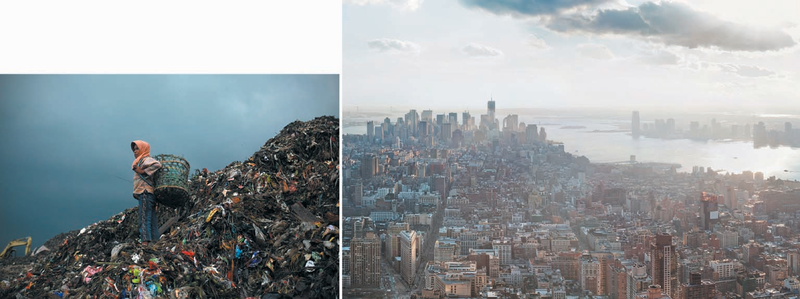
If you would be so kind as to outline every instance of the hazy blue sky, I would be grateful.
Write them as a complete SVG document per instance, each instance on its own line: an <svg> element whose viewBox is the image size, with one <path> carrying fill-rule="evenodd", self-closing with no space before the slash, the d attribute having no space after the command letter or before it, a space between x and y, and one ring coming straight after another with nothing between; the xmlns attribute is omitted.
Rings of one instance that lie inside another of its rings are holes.
<svg viewBox="0 0 800 299"><path fill-rule="evenodd" d="M3 246L12 239L32 236L35 245L40 245L56 234L84 227L138 204L132 196L132 184L116 177L131 181L133 156L129 142L139 139L150 142L152 155L164 153L182 155L189 161L192 169L218 170L231 162L246 159L287 124L295 120L306 121L318 116L339 114L339 75L15 75L2 75L0 79L0 122L3 143L0 162L0 242Z"/></svg>
<svg viewBox="0 0 800 299"><path fill-rule="evenodd" d="M752 108L770 107L773 111L800 110L800 23L800 2L792 0L748 1L709 0L676 1L610 0L537 1L492 0L424 1L420 0L345 0L343 11L343 109L347 111L372 107L461 108L485 109L485 103L492 94L500 107L619 107L641 109L673 109L681 107Z"/></svg>

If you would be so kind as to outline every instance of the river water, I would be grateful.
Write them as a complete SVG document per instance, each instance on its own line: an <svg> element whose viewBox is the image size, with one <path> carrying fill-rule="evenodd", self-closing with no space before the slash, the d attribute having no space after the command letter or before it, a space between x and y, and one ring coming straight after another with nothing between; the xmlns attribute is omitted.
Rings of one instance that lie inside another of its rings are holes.
<svg viewBox="0 0 800 299"><path fill-rule="evenodd" d="M667 140L641 137L637 139L632 138L629 131L624 129L631 120L614 119L542 118L520 115L520 121L529 124L535 124L546 129L548 140L563 142L565 150L575 155L583 155L595 163L628 161L631 155L635 155L638 162L653 162L676 163L683 165L678 171L691 172L693 166L700 166L737 173L748 170L755 172L763 172L766 177L775 176L781 179L800 180L800 149L787 147L754 149L752 142L732 141L696 141L684 139ZM366 134L366 125L350 126L344 125L343 134ZM566 127L584 127L582 128L564 128Z"/></svg>

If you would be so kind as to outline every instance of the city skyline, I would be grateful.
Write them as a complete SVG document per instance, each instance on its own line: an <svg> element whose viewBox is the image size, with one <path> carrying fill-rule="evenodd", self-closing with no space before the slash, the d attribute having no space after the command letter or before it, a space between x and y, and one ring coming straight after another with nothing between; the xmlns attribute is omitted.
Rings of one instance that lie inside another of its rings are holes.
<svg viewBox="0 0 800 299"><path fill-rule="evenodd" d="M778 115L747 118L733 115L706 115L708 121L695 121L699 116L679 116L680 122L676 122L675 118L642 120L639 111L632 111L630 119L626 122L618 117L606 124L616 128L611 130L577 131L584 133L624 134L631 136L634 141L644 137L653 140L690 140L690 141L751 144L753 149L766 148L787 148L783 161L797 155L795 151L800 145L800 130L793 128L792 121L799 121L786 115ZM565 125L560 121L575 121L569 117L561 116L552 116L530 122L538 117L530 115L509 114L504 117L497 115L497 101L490 99L484 106L485 114L463 111L460 119L457 113L446 110L412 109L405 113L393 110L392 115L387 116L374 112L352 119L344 119L344 134L364 134L370 140L399 137L392 130L400 125L409 126L408 136L443 138L443 142L449 142L451 138L463 139L464 132L472 130L496 130L500 133L517 132L524 134L528 130L538 131L544 141L547 137L546 128L560 127L560 129L581 130L588 128L584 125ZM785 168L770 170L773 174L780 171L782 176L795 177L790 173L800 173L800 168L796 170L797 166L787 163ZM679 155L666 160L655 160L655 162L670 161L674 163L683 164ZM589 117L584 124L588 124L602 120ZM554 138L553 142L564 144L559 138ZM683 167L681 171L689 171L690 167ZM399 140L391 142L399 147ZM735 171L750 171L753 169L740 169ZM382 121L366 120L382 118ZM500 111L515 111L510 108ZM695 142L692 146L702 144Z"/></svg>
<svg viewBox="0 0 800 299"><path fill-rule="evenodd" d="M762 122L740 126L723 118L704 119L679 126L675 118L651 118L637 110L627 112L627 119L614 123L617 129L599 130L591 118L578 125L567 121L530 122L531 118L499 112L504 102L488 99L482 109L460 112L429 108L394 111L389 115L372 114L349 122L357 131L343 134L343 183L344 243L361 246L363 231L374 232L369 242L380 242L381 250L365 256L346 248L351 271L343 273L345 296L359 298L409 298L480 297L563 298L580 295L609 296L613 298L757 298L766 293L787 299L800 285L790 270L798 264L795 250L798 204L800 181L774 176L796 171L775 171L772 167L798 167L787 160L797 156L794 139L798 132L789 122L769 127ZM574 143L604 152L631 153L630 160L597 162L593 155L571 150ZM381 259L380 282L366 283L356 278L364 275L358 264ZM729 169L744 159L756 168ZM760 249L774 244L786 257ZM699 152L707 152L704 159L694 161ZM769 164L758 155L773 156ZM419 236L418 246L413 246L414 235Z"/></svg>

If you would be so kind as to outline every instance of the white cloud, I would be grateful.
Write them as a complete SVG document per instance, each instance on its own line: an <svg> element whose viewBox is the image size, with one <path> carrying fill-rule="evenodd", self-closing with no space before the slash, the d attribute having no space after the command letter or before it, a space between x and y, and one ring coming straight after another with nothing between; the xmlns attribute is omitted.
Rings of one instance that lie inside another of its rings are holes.
<svg viewBox="0 0 800 299"><path fill-rule="evenodd" d="M368 47L381 52L398 53L413 54L417 54L421 51L421 47L417 44L412 42L394 39L385 38L381 38L368 41Z"/></svg>
<svg viewBox="0 0 800 299"><path fill-rule="evenodd" d="M491 47L474 43L472 43L463 48L462 47L462 52L470 56L493 57L500 56L504 55L502 51Z"/></svg>
<svg viewBox="0 0 800 299"><path fill-rule="evenodd" d="M677 65L682 62L681 56L670 50L666 48L653 45L649 45L649 47L644 48L635 58L641 62L646 64L659 65Z"/></svg>
<svg viewBox="0 0 800 299"><path fill-rule="evenodd" d="M735 64L725 63L721 63L717 64L714 64L715 67L723 71L733 73L743 77L759 77L775 75L776 73L773 71L756 66L739 65Z"/></svg>
<svg viewBox="0 0 800 299"><path fill-rule="evenodd" d="M753 83L731 82L723 82L719 83L715 83L709 87L708 92L712 94L717 94L729 96L740 96L745 95L749 96L758 95L762 95L766 94L765 91L760 88L759 84Z"/></svg>
<svg viewBox="0 0 800 299"><path fill-rule="evenodd" d="M345 3L362 6L369 5L389 5L395 9L403 11L414 11L420 8L422 4L423 0L344 0Z"/></svg>
<svg viewBox="0 0 800 299"><path fill-rule="evenodd" d="M591 58L602 60L608 60L614 58L614 55L608 47L604 45L600 44L580 44L577 48L578 53Z"/></svg>
<svg viewBox="0 0 800 299"><path fill-rule="evenodd" d="M525 43L526 45L535 49L547 49L551 47L542 39L536 36L532 35L531 35L526 38Z"/></svg>
<svg viewBox="0 0 800 299"><path fill-rule="evenodd" d="M700 60L697 56L682 54L680 50L676 51L667 47L659 47L656 45L650 45L642 50L635 58L643 63L656 65L671 66L676 66L681 69L700 71L712 71L732 73L742 77L774 77L779 74L775 71L752 65L744 65L732 63L723 63Z"/></svg>

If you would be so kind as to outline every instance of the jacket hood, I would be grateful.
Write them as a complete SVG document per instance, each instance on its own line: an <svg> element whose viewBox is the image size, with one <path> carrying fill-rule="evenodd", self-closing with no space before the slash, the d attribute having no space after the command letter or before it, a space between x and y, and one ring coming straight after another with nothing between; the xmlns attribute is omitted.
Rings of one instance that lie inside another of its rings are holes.
<svg viewBox="0 0 800 299"><path fill-rule="evenodd" d="M150 156L150 147L149 143L146 142L141 140L138 140L131 142L131 148L133 151L134 145L138 146L139 150L138 152L134 152L135 159L132 164L132 168L136 166L139 162L142 159L146 157Z"/></svg>

